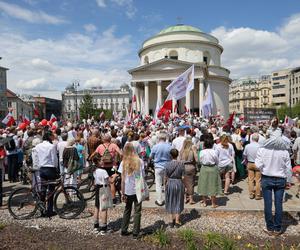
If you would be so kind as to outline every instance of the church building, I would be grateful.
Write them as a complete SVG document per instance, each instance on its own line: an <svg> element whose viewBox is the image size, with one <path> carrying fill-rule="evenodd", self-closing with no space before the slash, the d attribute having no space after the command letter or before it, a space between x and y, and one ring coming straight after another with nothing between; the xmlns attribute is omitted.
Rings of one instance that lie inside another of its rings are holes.
<svg viewBox="0 0 300 250"><path fill-rule="evenodd" d="M194 89L184 98L178 101L179 113L184 112L185 106L193 112L200 112L207 86L209 85L212 92L213 100L213 113L216 114L218 110L223 117L228 117L229 109L229 87L231 80L229 77L230 71L221 66L221 56L223 49L217 38L194 27L186 25L175 25L162 30L156 35L145 41L138 53L140 60L140 66L129 70L132 77L131 84L133 93L136 97L137 105L137 111L147 114L154 114L156 105L158 99L162 104L168 95L166 88L172 81L194 64L195 68L194 83Z"/></svg>

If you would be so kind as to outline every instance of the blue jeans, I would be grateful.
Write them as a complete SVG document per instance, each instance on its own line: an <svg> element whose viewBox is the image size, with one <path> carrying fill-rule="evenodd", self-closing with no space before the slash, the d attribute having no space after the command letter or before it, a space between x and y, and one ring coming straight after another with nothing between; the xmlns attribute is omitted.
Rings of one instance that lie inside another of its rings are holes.
<svg viewBox="0 0 300 250"><path fill-rule="evenodd" d="M274 231L278 232L282 230L282 226L283 202L283 196L286 184L286 180L287 179L283 178L264 176L263 174L261 181L262 192L264 200L264 210L266 225L268 230L270 231ZM275 215L273 219L272 210L272 194L274 191L275 211Z"/></svg>

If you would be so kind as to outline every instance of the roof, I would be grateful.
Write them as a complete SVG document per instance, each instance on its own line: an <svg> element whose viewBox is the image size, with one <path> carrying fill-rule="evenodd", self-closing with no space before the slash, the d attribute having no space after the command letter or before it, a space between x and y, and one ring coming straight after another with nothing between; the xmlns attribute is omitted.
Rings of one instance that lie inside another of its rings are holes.
<svg viewBox="0 0 300 250"><path fill-rule="evenodd" d="M180 24L173 26L171 26L160 31L157 35L160 35L168 33L177 32L201 32L199 33L203 32L199 29L192 26Z"/></svg>
<svg viewBox="0 0 300 250"><path fill-rule="evenodd" d="M17 95L12 91L8 89L6 91L6 97L10 98L15 97L17 97Z"/></svg>

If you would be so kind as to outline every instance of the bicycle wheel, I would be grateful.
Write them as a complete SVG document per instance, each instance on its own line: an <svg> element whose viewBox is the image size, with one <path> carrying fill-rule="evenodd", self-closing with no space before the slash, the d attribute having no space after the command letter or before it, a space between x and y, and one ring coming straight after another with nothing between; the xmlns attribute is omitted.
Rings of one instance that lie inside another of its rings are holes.
<svg viewBox="0 0 300 250"><path fill-rule="evenodd" d="M95 188L93 184L93 180L90 178L86 178L79 183L78 188L81 193L83 196L85 201L91 200L95 195Z"/></svg>
<svg viewBox="0 0 300 250"><path fill-rule="evenodd" d="M145 178L147 185L149 189L154 185L155 181L155 175L153 171L148 169L146 169L145 172Z"/></svg>
<svg viewBox="0 0 300 250"><path fill-rule="evenodd" d="M13 191L10 195L8 201L8 209L10 214L16 219L27 219L33 217L37 210L37 203L34 197L34 193L32 193L31 189L27 187L22 187L24 188L19 188Z"/></svg>
<svg viewBox="0 0 300 250"><path fill-rule="evenodd" d="M71 186L67 186L60 190L55 194L54 201L54 208L57 213L61 218L68 219L73 219L77 217L80 213L84 211L85 207L85 201L83 196L77 188Z"/></svg>

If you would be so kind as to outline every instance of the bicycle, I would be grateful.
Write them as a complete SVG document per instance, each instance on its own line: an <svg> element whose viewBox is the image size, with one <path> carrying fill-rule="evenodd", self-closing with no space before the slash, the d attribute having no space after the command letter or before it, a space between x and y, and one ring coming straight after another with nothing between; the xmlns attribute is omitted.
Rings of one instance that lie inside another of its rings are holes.
<svg viewBox="0 0 300 250"><path fill-rule="evenodd" d="M95 196L95 189L93 171L96 169L91 167L86 170L85 172L87 172L87 177L83 179L79 182L78 187L79 191L81 192L83 196L85 201L87 201L93 199Z"/></svg>
<svg viewBox="0 0 300 250"><path fill-rule="evenodd" d="M26 187L22 187L15 190L10 194L8 201L8 209L10 214L16 219L28 219L33 217L39 209L42 214L45 214L47 210L46 204L51 196L54 196L54 211L58 214L60 218L67 219L75 219L78 215L84 211L86 204L83 196L78 189L72 186L64 186L64 179L65 175L61 175L59 179L51 181L38 182L36 174L34 172L35 184L32 188ZM40 189L41 185L48 185L50 184L56 185L54 191L47 195L45 201L41 201L41 194Z"/></svg>
<svg viewBox="0 0 300 250"><path fill-rule="evenodd" d="M149 160L145 161L144 160L145 177L146 182L149 189L155 184L155 174L154 165L153 161Z"/></svg>

